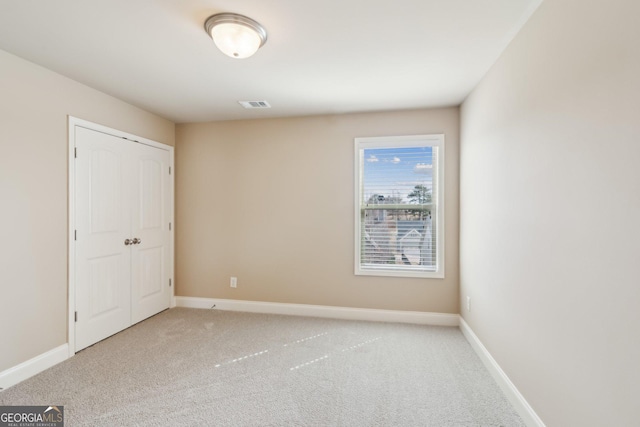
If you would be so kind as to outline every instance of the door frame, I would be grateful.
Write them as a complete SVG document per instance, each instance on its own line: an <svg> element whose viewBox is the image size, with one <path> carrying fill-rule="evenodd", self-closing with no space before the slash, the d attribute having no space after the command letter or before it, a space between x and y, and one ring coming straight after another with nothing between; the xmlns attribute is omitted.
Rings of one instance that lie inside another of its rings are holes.
<svg viewBox="0 0 640 427"><path fill-rule="evenodd" d="M174 147L145 138L122 131L71 116L68 116L68 244L68 322L67 337L69 357L75 355L75 311L76 305L75 294L76 290L75 269L76 265L75 258L76 254L75 241L75 210L76 206L75 193L75 150L76 143L75 128L80 127L107 134L127 140L147 145L168 151L170 157L169 164L171 173L170 182L170 222L172 226L170 232L170 278L172 283L170 307L175 307L176 303L175 292L175 271L174 266L175 258L175 166Z"/></svg>

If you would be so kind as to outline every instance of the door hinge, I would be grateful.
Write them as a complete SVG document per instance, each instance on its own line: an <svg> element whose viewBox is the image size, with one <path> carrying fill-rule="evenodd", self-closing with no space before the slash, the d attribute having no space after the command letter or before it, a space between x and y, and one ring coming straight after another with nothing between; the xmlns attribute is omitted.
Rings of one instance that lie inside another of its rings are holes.
<svg viewBox="0 0 640 427"><path fill-rule="evenodd" d="M169 167L169 173L171 176L172 169L173 168Z"/></svg>
<svg viewBox="0 0 640 427"><path fill-rule="evenodd" d="M172 285L172 279L169 279L169 287L173 286Z"/></svg>
<svg viewBox="0 0 640 427"><path fill-rule="evenodd" d="M74 230L74 240L77 240L77 230Z"/></svg>
<svg viewBox="0 0 640 427"><path fill-rule="evenodd" d="M78 318L78 314L76 310L74 313L74 321L77 322Z"/></svg>
<svg viewBox="0 0 640 427"><path fill-rule="evenodd" d="M77 158L77 147L74 147L74 158Z"/></svg>
<svg viewBox="0 0 640 427"><path fill-rule="evenodd" d="M172 228L172 224L170 221L169 225L169 229L171 232Z"/></svg>

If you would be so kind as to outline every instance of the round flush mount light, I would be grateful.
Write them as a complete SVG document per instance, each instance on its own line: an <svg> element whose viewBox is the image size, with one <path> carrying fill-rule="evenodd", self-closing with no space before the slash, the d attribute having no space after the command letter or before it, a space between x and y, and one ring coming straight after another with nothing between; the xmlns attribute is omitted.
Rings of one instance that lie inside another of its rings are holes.
<svg viewBox="0 0 640 427"><path fill-rule="evenodd" d="M204 26L206 31L213 40L217 47L225 54L233 58L241 59L251 57L262 45L266 44L267 36L266 30L259 23L252 19L242 15L231 13L221 13L210 16L205 22Z"/></svg>

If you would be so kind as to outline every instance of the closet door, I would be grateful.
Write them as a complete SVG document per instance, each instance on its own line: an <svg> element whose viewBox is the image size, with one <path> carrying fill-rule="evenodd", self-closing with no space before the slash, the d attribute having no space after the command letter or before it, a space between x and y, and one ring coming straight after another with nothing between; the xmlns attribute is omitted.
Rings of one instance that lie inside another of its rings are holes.
<svg viewBox="0 0 640 427"><path fill-rule="evenodd" d="M133 158L135 178L132 183L132 233L134 244L131 248L132 264L132 323L136 323L169 307L171 298L170 276L171 256L169 223L171 215L170 168L170 156L168 151L142 144L136 144Z"/></svg>
<svg viewBox="0 0 640 427"><path fill-rule="evenodd" d="M173 290L170 282L172 263L172 243L170 227L172 208L172 193L170 169L171 151L78 126L73 126L76 155L74 162L74 212L75 224L73 271L75 288L75 352L85 348L169 307Z"/></svg>
<svg viewBox="0 0 640 427"><path fill-rule="evenodd" d="M80 350L131 325L131 246L126 242L131 236L131 173L131 145L113 136L75 126L77 156L75 160L76 246L75 272L76 276L76 296L75 351Z"/></svg>

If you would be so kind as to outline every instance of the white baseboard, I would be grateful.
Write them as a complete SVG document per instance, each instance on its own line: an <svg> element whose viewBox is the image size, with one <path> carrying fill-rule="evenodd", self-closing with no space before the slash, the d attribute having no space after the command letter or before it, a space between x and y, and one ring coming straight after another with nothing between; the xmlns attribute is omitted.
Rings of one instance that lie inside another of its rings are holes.
<svg viewBox="0 0 640 427"><path fill-rule="evenodd" d="M464 335L504 393L510 402L526 424L531 427L545 427L545 425L498 364L462 317L459 318L460 329Z"/></svg>
<svg viewBox="0 0 640 427"><path fill-rule="evenodd" d="M22 381L47 369L69 358L68 343L62 345L15 366L4 371L0 372L0 389L6 389Z"/></svg>
<svg viewBox="0 0 640 427"><path fill-rule="evenodd" d="M293 315L301 316L356 320L378 321L443 326L459 326L459 316L455 314L388 310L341 307L300 304L279 303L191 297L185 297L177 296L176 301L178 307L211 309L215 304L215 309L221 310L259 313Z"/></svg>

